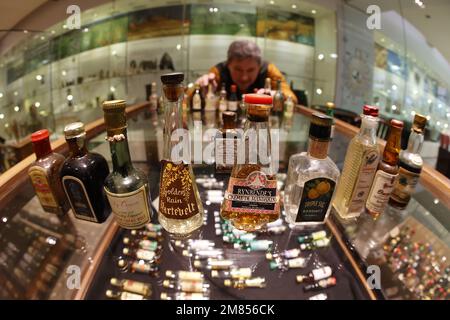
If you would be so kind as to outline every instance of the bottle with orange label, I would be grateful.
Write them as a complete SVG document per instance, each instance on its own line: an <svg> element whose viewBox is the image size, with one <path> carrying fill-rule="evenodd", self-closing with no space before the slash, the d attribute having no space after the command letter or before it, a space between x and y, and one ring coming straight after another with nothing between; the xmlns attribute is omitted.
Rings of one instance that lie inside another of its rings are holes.
<svg viewBox="0 0 450 320"><path fill-rule="evenodd" d="M36 156L36 160L29 168L28 173L35 191L42 206L45 211L61 215L66 213L68 209L68 201L66 200L60 178L60 171L65 159L63 155L53 152L49 139L49 131L45 129L36 132L31 135L31 138Z"/></svg>
<svg viewBox="0 0 450 320"><path fill-rule="evenodd" d="M244 100L247 106L247 120L245 125L243 146L245 150L238 150L237 162L233 168L221 209L221 217L232 222L237 229L252 231L259 229L268 223L277 220L280 214L280 204L271 149L271 137L268 119L272 103L272 97L267 95L253 94L246 94Z"/></svg>

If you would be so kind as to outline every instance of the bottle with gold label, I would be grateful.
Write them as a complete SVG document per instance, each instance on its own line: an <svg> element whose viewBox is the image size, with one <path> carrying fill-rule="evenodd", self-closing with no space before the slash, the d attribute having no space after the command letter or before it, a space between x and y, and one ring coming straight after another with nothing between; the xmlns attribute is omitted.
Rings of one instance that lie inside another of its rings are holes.
<svg viewBox="0 0 450 320"><path fill-rule="evenodd" d="M330 213L332 200L334 195L335 187L340 174L339 170L336 165L328 156L328 152L331 134L332 118L320 113L313 113L309 131L309 140L308 151L291 156L289 163L285 193L285 200L286 220L292 225L299 226L323 224Z"/></svg>
<svg viewBox="0 0 450 320"><path fill-rule="evenodd" d="M119 226L128 229L138 229L144 227L151 220L150 196L147 176L141 171L137 169L132 165L127 138L127 124L125 112L126 104L125 100L113 100L103 102L104 119L107 131L107 140L109 140L112 159L113 170L107 177L104 183L104 189L111 207L114 217Z"/></svg>
<svg viewBox="0 0 450 320"><path fill-rule="evenodd" d="M413 124L408 142L407 149L400 152L399 163L399 171L398 176L394 184L394 189L389 200L389 204L400 209L404 209L408 204L418 182L423 165L423 160L420 154L424 139L424 132L426 124L426 117L417 113L414 118Z"/></svg>
<svg viewBox="0 0 450 320"><path fill-rule="evenodd" d="M247 120L244 131L244 140L245 152L239 151L237 163L233 168L221 209L221 217L232 222L236 228L248 231L258 230L268 223L277 220L280 214L280 206L274 167L271 151L271 139L268 121L273 97L259 94L246 94L244 99L247 106Z"/></svg>
<svg viewBox="0 0 450 320"><path fill-rule="evenodd" d="M363 108L362 123L359 133L351 140L347 151L339 184L338 184L335 197L333 201L333 206L341 218L348 219L357 217L364 211L366 200L368 196L379 161L379 151L377 143L376 131L378 124L378 107L365 105Z"/></svg>
<svg viewBox="0 0 450 320"><path fill-rule="evenodd" d="M151 284L135 281L129 279L125 279L111 278L110 280L110 284L121 289L121 290L129 292L134 293L147 297L151 296L152 292L152 289Z"/></svg>
<svg viewBox="0 0 450 320"><path fill-rule="evenodd" d="M86 134L83 123L79 122L75 122L66 126L64 130L65 138L69 146L70 154L65 161L61 170L61 177L64 190L72 209L74 216L79 219L100 223L105 221L110 213L110 207L108 202L104 193L103 184L109 173L109 169L108 164L104 157L97 153L92 153L87 150L86 143Z"/></svg>
<svg viewBox="0 0 450 320"><path fill-rule="evenodd" d="M28 174L43 209L48 212L60 215L65 214L69 208L68 203L63 190L60 177L60 171L65 159L63 155L53 152L49 140L49 131L45 129L36 132L31 135L31 140L33 144L36 160L30 167L28 171Z"/></svg>
<svg viewBox="0 0 450 320"><path fill-rule="evenodd" d="M183 136L183 142L184 147L182 151L183 155L180 157L176 150L180 143L178 139L172 138L172 134L179 134L179 130L183 129L181 107L181 101L184 89L182 83L184 77L184 73L172 73L161 76L161 80L163 84L163 90L165 98L165 111L164 144L163 159L161 163L159 213L158 218L161 225L165 230L173 235L186 236L201 227L203 223L204 212L190 161L189 152L189 137Z"/></svg>
<svg viewBox="0 0 450 320"><path fill-rule="evenodd" d="M366 209L373 218L377 218L382 213L383 213L394 187L394 183L397 176L399 168L398 167L399 153L401 149L401 135L403 128L403 122L393 119L390 121L390 131L388 136L383 154L383 158L379 163L378 167L366 204Z"/></svg>

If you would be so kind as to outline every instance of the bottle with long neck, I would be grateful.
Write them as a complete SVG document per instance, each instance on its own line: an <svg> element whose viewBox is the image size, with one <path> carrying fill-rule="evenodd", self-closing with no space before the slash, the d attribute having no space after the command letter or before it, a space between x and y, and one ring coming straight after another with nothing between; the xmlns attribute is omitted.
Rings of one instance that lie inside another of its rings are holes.
<svg viewBox="0 0 450 320"><path fill-rule="evenodd" d="M425 116L416 113L414 120L409 139L407 149L400 152L399 167L399 171L398 176L394 184L394 189L389 200L389 204L400 209L404 209L408 204L418 182L423 165L423 160L420 154L424 139L424 132L427 120Z"/></svg>
<svg viewBox="0 0 450 320"><path fill-rule="evenodd" d="M180 236L185 236L190 234L202 226L204 212L189 157L189 140L187 136L183 136L183 155L180 159L176 159L179 155L174 154L179 142L172 138L172 134L179 134L179 130L183 129L181 114L181 102L183 91L182 81L184 80L184 73L172 73L161 76L161 80L163 84L163 90L165 98L165 109L164 146L163 159L161 163L160 188L159 211L158 219L161 225L165 230L173 235Z"/></svg>
<svg viewBox="0 0 450 320"><path fill-rule="evenodd" d="M390 123L390 131L383 154L383 159L379 162L378 167L366 204L367 211L371 214L373 218L377 218L384 210L387 204L392 191L394 187L394 183L397 176L399 168L398 167L399 154L401 147L401 135L403 127L403 122L393 119Z"/></svg>
<svg viewBox="0 0 450 320"><path fill-rule="evenodd" d="M49 131L45 129L33 133L31 137L36 157L36 161L29 167L28 174L36 193L44 211L61 215L65 214L69 208L62 186L60 176L60 171L65 159L61 154L53 152L49 139Z"/></svg>
<svg viewBox="0 0 450 320"><path fill-rule="evenodd" d="M100 223L106 220L110 213L110 208L103 189L103 183L108 175L109 171L108 164L104 157L97 153L93 153L89 152L86 146L86 134L83 123L79 122L75 122L66 126L64 130L65 138L69 146L70 154L65 161L61 170L61 176L63 187L72 209L74 216L79 219Z"/></svg>
<svg viewBox="0 0 450 320"><path fill-rule="evenodd" d="M228 103L228 110L233 112L237 112L238 110L238 103L237 90L237 86L234 84L232 84L230 88L231 91L229 96Z"/></svg>
<svg viewBox="0 0 450 320"><path fill-rule="evenodd" d="M191 110L194 111L201 111L202 109L202 98L200 92L200 87L197 83L195 87L195 92L192 98L191 103Z"/></svg>
<svg viewBox="0 0 450 320"><path fill-rule="evenodd" d="M267 78L265 79L264 94L269 95L271 95L272 85L271 86L272 81L271 78Z"/></svg>
<svg viewBox="0 0 450 320"><path fill-rule="evenodd" d="M111 207L114 217L119 226L128 229L138 229L143 227L150 222L151 217L149 184L147 176L141 171L135 168L132 164L127 137L127 125L125 112L126 104L125 100L112 100L103 103L103 107L105 123L107 130L107 140L109 140L112 159L113 170L104 181L104 189Z"/></svg>
<svg viewBox="0 0 450 320"><path fill-rule="evenodd" d="M228 108L227 101L227 94L225 86L225 84L222 84L222 87L220 93L218 106L219 112L222 112L227 111L227 106Z"/></svg>
<svg viewBox="0 0 450 320"><path fill-rule="evenodd" d="M273 104L272 113L276 116L281 116L283 113L284 102L284 98L283 94L281 90L281 80L277 80L277 90L273 98Z"/></svg>
<svg viewBox="0 0 450 320"><path fill-rule="evenodd" d="M341 218L346 219L358 217L364 210L367 197L369 193L378 164L379 160L379 152L377 144L376 130L378 123L378 107L365 105L363 109L362 122L359 133L351 140L347 151L340 181L337 187L336 194L333 202L333 206Z"/></svg>
<svg viewBox="0 0 450 320"><path fill-rule="evenodd" d="M208 87L208 91L206 95L205 102L205 111L216 111L216 103L217 101L216 96L213 90L212 84L209 84Z"/></svg>

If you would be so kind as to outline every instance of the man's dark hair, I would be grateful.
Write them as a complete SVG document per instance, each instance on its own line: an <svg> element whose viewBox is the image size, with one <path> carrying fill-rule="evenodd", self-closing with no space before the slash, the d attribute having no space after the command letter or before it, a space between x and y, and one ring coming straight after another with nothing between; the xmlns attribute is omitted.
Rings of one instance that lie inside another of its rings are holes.
<svg viewBox="0 0 450 320"><path fill-rule="evenodd" d="M256 43L248 40L238 40L231 43L228 49L227 58L227 63L230 63L234 59L241 59L252 58L256 60L259 65L262 61L260 48L258 47Z"/></svg>

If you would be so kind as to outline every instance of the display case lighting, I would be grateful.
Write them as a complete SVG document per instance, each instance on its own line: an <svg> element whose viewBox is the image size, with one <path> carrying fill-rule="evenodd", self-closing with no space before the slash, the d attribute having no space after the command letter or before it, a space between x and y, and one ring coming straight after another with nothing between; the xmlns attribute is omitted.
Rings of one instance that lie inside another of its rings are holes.
<svg viewBox="0 0 450 320"><path fill-rule="evenodd" d="M298 7L294 4L292 4L292 9L296 9Z"/></svg>
<svg viewBox="0 0 450 320"><path fill-rule="evenodd" d="M181 48L181 44L177 44L176 47L177 50L180 50Z"/></svg>
<svg viewBox="0 0 450 320"><path fill-rule="evenodd" d="M429 99L427 100L428 104L431 104L433 102L431 101L433 100Z"/></svg>
<svg viewBox="0 0 450 320"><path fill-rule="evenodd" d="M448 128L448 124L445 124L444 127L447 128Z"/></svg>
<svg viewBox="0 0 450 320"><path fill-rule="evenodd" d="M448 113L446 114L447 118L450 118L450 113Z"/></svg>
<svg viewBox="0 0 450 320"><path fill-rule="evenodd" d="M317 88L316 91L317 94L320 95L322 94L322 89L321 88Z"/></svg>
<svg viewBox="0 0 450 320"><path fill-rule="evenodd" d="M1 114L0 115L0 119L4 119L5 115L3 113Z"/></svg>
<svg viewBox="0 0 450 320"><path fill-rule="evenodd" d="M67 74L68 73L64 70L62 70L61 74L63 75L61 76L66 76Z"/></svg>
<svg viewBox="0 0 450 320"><path fill-rule="evenodd" d="M36 102L35 105L36 108L39 108L41 104L39 103L41 102Z"/></svg>
<svg viewBox="0 0 450 320"><path fill-rule="evenodd" d="M88 32L90 30L88 28L84 28L83 31L84 32Z"/></svg>
<svg viewBox="0 0 450 320"><path fill-rule="evenodd" d="M397 106L395 105L393 105L391 106L392 110L396 110L397 108Z"/></svg>
<svg viewBox="0 0 450 320"><path fill-rule="evenodd" d="M45 36L41 36L40 38L43 42L45 40Z"/></svg>
<svg viewBox="0 0 450 320"><path fill-rule="evenodd" d="M8 218L7 217L3 217L2 220L2 222L6 223L8 220Z"/></svg>
<svg viewBox="0 0 450 320"><path fill-rule="evenodd" d="M391 89L392 87L392 90L396 91L397 90L397 86L395 84L393 85L392 85Z"/></svg>
<svg viewBox="0 0 450 320"><path fill-rule="evenodd" d="M20 109L19 106L15 106L14 109L15 112L19 112Z"/></svg>
<svg viewBox="0 0 450 320"><path fill-rule="evenodd" d="M331 58L335 59L339 56L335 53L331 53L330 56Z"/></svg>
<svg viewBox="0 0 450 320"><path fill-rule="evenodd" d="M3 97L3 93L0 92L0 98L2 98Z"/></svg>
<svg viewBox="0 0 450 320"><path fill-rule="evenodd" d="M441 124L440 121L437 121L436 124L438 126L442 125Z"/></svg>
<svg viewBox="0 0 450 320"><path fill-rule="evenodd" d="M312 14L316 14L317 12L317 11L313 9L311 12Z"/></svg>
<svg viewBox="0 0 450 320"><path fill-rule="evenodd" d="M318 56L318 60L323 60L325 56L323 55L325 54L319 54Z"/></svg>
<svg viewBox="0 0 450 320"><path fill-rule="evenodd" d="M7 123L3 126L6 128L10 127L9 126L9 123Z"/></svg>
<svg viewBox="0 0 450 320"><path fill-rule="evenodd" d="M110 89L111 92L115 92L115 90L116 90L114 86L111 86Z"/></svg>
<svg viewBox="0 0 450 320"><path fill-rule="evenodd" d="M429 115L426 116L426 117L429 122L431 120L431 116Z"/></svg>
<svg viewBox="0 0 450 320"><path fill-rule="evenodd" d="M69 94L67 97L68 102L69 101L72 101L73 99L73 95Z"/></svg>
<svg viewBox="0 0 450 320"><path fill-rule="evenodd" d="M18 92L16 90L13 94L15 95L13 96L17 96L18 94Z"/></svg>
<svg viewBox="0 0 450 320"><path fill-rule="evenodd" d="M38 75L40 74L36 75L36 80L41 81L43 79L42 75Z"/></svg>
<svg viewBox="0 0 450 320"><path fill-rule="evenodd" d="M411 111L411 115L414 116L415 116L416 112L415 111Z"/></svg>

